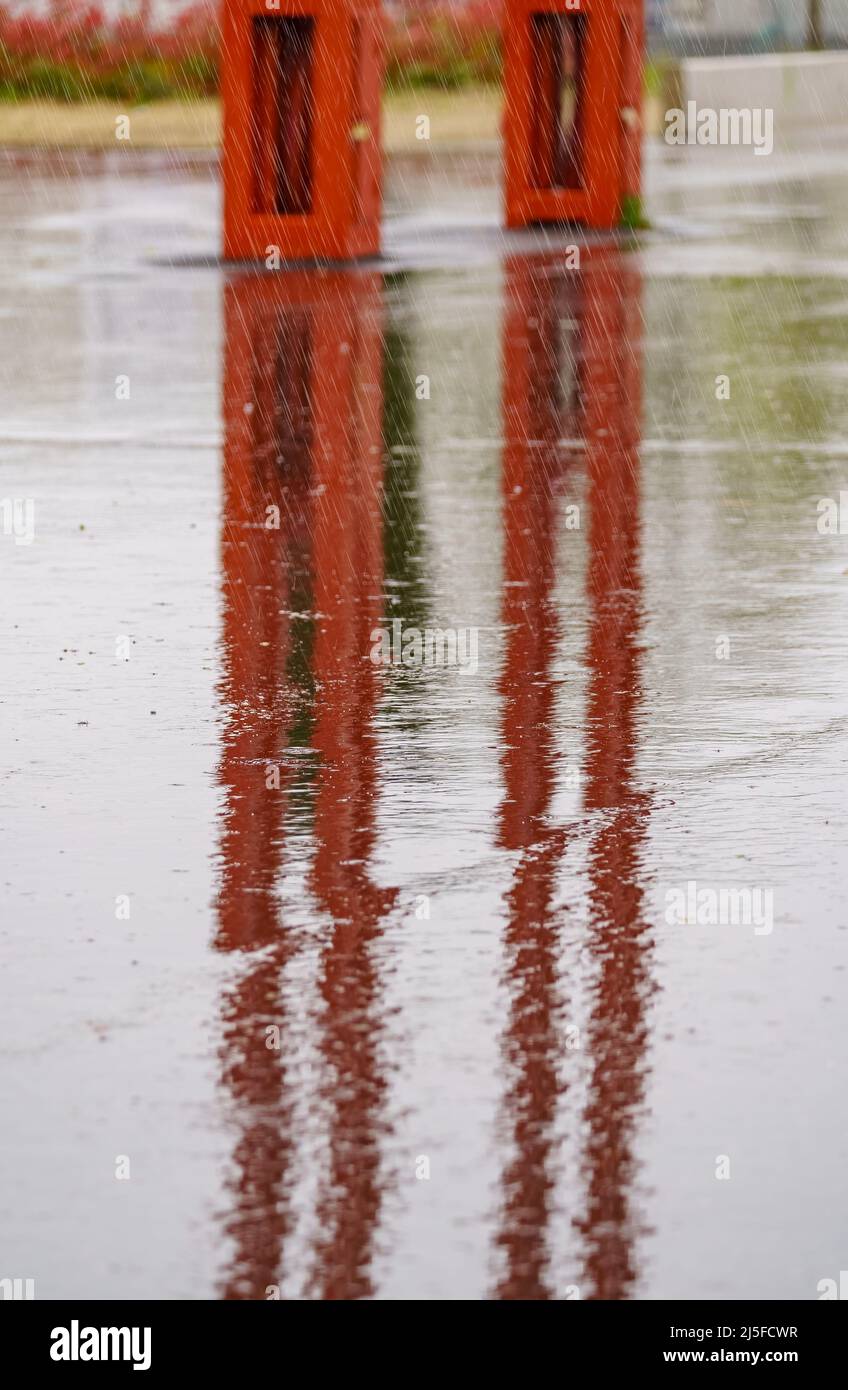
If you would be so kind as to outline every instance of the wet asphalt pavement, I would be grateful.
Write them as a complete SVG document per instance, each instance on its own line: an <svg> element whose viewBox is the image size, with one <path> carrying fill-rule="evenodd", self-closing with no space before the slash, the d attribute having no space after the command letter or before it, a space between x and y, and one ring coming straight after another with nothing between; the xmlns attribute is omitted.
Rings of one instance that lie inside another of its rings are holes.
<svg viewBox="0 0 848 1390"><path fill-rule="evenodd" d="M647 195L654 227L637 242L581 244L579 271L567 265L567 237L499 236L496 163L487 156L395 161L388 176L384 262L356 269L257 277L216 266L218 191L213 163L155 156L5 157L0 169L0 561L2 954L0 1214L4 1275L35 1278L37 1298L380 1297L810 1298L848 1259L845 1013L848 1006L845 807L848 635L848 146L836 131L825 142L763 159L708 150L650 152ZM844 535L821 529L843 491ZM694 921L674 917L694 892Z"/></svg>

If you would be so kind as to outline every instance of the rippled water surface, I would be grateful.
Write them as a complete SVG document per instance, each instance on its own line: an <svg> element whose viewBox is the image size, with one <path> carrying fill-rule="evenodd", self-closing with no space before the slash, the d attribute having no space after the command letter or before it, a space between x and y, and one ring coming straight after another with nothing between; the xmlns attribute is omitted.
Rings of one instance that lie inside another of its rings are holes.
<svg viewBox="0 0 848 1390"><path fill-rule="evenodd" d="M819 534L817 504L848 489L848 261L844 156L788 158L758 183L759 167L649 165L657 225L640 246L583 246L579 271L535 236L500 243L491 169L404 163L391 172L386 263L358 269L260 276L170 260L215 251L218 190L207 167L9 159L0 172L0 497L34 500L33 544L0 535L0 847L3 865L0 1208L3 1274L34 1277L38 1297L124 1297L807 1298L848 1259L845 1009L848 536ZM734 886L773 904L772 918L719 924L670 921L669 894L693 882L711 893ZM464 665L375 664L374 640L412 629L464 634Z"/></svg>

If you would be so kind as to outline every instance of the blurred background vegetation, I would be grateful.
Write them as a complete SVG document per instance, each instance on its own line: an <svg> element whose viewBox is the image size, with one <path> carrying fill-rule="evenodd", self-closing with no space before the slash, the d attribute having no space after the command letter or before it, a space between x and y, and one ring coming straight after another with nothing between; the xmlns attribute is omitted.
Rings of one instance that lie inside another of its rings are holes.
<svg viewBox="0 0 848 1390"><path fill-rule="evenodd" d="M0 101L48 100L72 103L100 100L120 100L133 104L164 100L195 100L216 95L218 86L219 42L218 6L206 0L188 7L165 29L150 24L143 9L131 17L108 18L99 8L72 0L45 16L14 14L0 4ZM402 17L390 13L385 20L386 83L389 90L436 87L449 90L501 81L500 0L473 0L459 8L439 3Z"/></svg>

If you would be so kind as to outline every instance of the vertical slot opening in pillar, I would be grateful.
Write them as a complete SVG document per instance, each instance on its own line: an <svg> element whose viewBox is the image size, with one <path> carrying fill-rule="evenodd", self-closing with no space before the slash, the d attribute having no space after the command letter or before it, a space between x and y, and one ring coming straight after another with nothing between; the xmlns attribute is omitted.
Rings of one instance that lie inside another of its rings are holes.
<svg viewBox="0 0 848 1390"><path fill-rule="evenodd" d="M362 23L357 18L352 25L352 122L353 158L352 178L354 198L353 212L354 220L357 224L363 220L365 213L364 181L366 176L365 155L365 142L368 128L365 119L363 84L363 74Z"/></svg>
<svg viewBox="0 0 848 1390"><path fill-rule="evenodd" d="M259 214L309 214L312 208L313 158L313 86L314 20L308 17L286 18L256 17L253 22L253 95L252 118L253 168L253 212Z"/></svg>
<svg viewBox="0 0 848 1390"><path fill-rule="evenodd" d="M585 16L535 13L530 16L530 34L535 98L533 108L531 163L533 188L549 190L578 190L584 187L584 151L583 128L585 75L586 25Z"/></svg>

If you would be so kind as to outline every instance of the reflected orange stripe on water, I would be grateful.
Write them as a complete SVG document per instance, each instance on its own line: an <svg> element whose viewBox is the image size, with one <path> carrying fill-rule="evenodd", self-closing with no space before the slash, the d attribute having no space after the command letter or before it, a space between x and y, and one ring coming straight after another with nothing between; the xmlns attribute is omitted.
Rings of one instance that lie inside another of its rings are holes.
<svg viewBox="0 0 848 1390"><path fill-rule="evenodd" d="M317 756L314 814L315 854L309 886L332 924L320 959L318 1036L327 1071L319 1089L329 1117L329 1168L320 1183L317 1204L321 1227L309 1290L331 1299L368 1295L371 1245L379 1216L379 1110L385 1083L377 1068L379 976L372 958L372 938L396 894L376 887L369 878L376 784L372 733L377 674L368 657L371 630L380 613L382 578L382 318L380 277L307 274L282 277L251 277L228 284L225 303L224 698L229 714L220 779L226 791L217 946L249 953L270 946L255 964L248 963L225 996L222 1071L240 1134L234 1154L233 1208L225 1227L235 1246L224 1297L261 1298L285 1277L285 1240L290 1230L289 1171L294 1155L293 1100L287 1078L281 974L297 943L281 918L277 889L285 832L288 745L294 720L316 691L312 748ZM293 657L292 617L306 601L315 619L311 666L294 681L286 669ZM281 1028L280 1050L266 1048L262 1019ZM265 784L268 765L281 766L279 791ZM266 527L269 506L279 510L280 529Z"/></svg>
<svg viewBox="0 0 848 1390"><path fill-rule="evenodd" d="M378 275L306 274L234 280L226 290L223 690L227 718L219 779L225 791L216 947L243 956L222 1000L221 1072L236 1132L226 1231L234 1248L223 1290L227 1298L265 1298L267 1288L291 1280L303 1292L330 1299L372 1296L374 1243L384 1203L383 1149L388 1135L383 989L378 953L380 930L398 895L372 878L378 781L374 729L380 675L367 656L383 604L383 307ZM590 912L587 937L591 1006L584 1039L589 1094L582 1117L584 1198L574 1227L582 1252L582 1297L627 1297L635 1278L633 1198L635 1126L644 1095L651 944L641 913L640 849L647 809L635 779L641 609L639 559L640 312L638 275L620 251L598 247L572 276L551 257L510 259L506 267L503 393L503 624L507 643L501 676L503 797L497 821L497 844L516 859L506 900L505 977L510 1003L502 1040L504 1071L498 1298L547 1298L563 1294L553 1263L558 1109L570 1083L562 957L565 916L556 912L556 892L569 832L552 819L553 800L562 772L555 740L556 656L562 636L555 590L566 484L584 471L588 490L587 591L589 619L584 806L596 818L589 842ZM321 929L314 1022L322 1072L308 1103L319 1110L328 1146L315 1197L316 1236L306 1270L289 1271L295 1085L288 1072L282 979L301 939L283 920L279 896L288 820L303 813L305 786L315 840L307 881ZM312 750L294 782L286 750L306 738ZM280 1049L265 1047L265 1023L280 1027ZM312 642L293 627L308 610ZM280 767L279 789L265 784L270 765ZM269 508L278 508L279 528L265 526Z"/></svg>
<svg viewBox="0 0 848 1390"><path fill-rule="evenodd" d="M556 255L511 259L506 267L503 368L505 560L502 611L507 647L501 682L504 796L499 819L499 845L520 854L507 898L506 976L511 1005L503 1042L506 1082L503 1129L509 1132L510 1158L504 1167L498 1241L506 1264L495 1294L502 1299L537 1299L563 1295L552 1274L550 1245L556 1172L555 1125L558 1106L569 1085L564 1041L565 1003L560 972L565 917L554 912L556 880L568 833L549 819L559 765L553 739L556 686L551 669L560 637L554 589L562 527L562 483L572 457L567 440L584 440L589 514L587 590L590 610L589 677L584 805L602 814L590 847L590 958L597 972L585 1045L590 1071L585 1119L585 1209L575 1223L584 1248L582 1276L574 1279L583 1298L625 1298L633 1282L633 1228L628 1194L633 1180L632 1131L644 1084L644 1007L649 988L649 945L640 919L639 842L644 830L644 804L634 789L635 713L639 701L638 632L641 615L638 556L641 319L638 273L614 247L583 253L583 272L570 276Z"/></svg>

